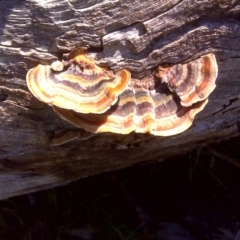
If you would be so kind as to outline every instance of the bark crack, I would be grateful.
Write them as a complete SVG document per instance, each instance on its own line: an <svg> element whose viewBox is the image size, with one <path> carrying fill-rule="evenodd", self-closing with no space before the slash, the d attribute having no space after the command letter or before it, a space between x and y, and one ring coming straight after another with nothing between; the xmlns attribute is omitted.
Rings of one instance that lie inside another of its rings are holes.
<svg viewBox="0 0 240 240"><path fill-rule="evenodd" d="M239 97L235 97L237 98L230 99L228 104L222 106L222 109L218 110L218 111L213 113L212 115L215 116L218 114L224 114L229 111L231 111L235 109L240 108L240 104L239 102L239 106L229 107L234 104L237 100L238 102L240 98Z"/></svg>

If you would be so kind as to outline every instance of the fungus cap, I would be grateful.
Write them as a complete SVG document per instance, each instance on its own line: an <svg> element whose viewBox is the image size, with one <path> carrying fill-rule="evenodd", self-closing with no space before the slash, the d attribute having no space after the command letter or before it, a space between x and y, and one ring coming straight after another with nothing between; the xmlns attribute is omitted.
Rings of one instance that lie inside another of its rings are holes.
<svg viewBox="0 0 240 240"><path fill-rule="evenodd" d="M181 100L181 106L190 106L195 103L202 100L206 99L216 86L215 83L218 71L218 68L215 56L213 53L208 53L210 54L205 55L200 58L185 64L178 64L171 67L158 67L156 75L161 78L162 82L166 83L170 90L177 93Z"/></svg>
<svg viewBox="0 0 240 240"><path fill-rule="evenodd" d="M61 62L57 61L50 66L48 65L39 65L29 70L27 74L27 84L32 94L40 100L52 106L53 105L66 109L70 109L76 112L87 113L102 113L109 109L112 105L116 103L118 95L125 89L130 79L130 72L124 69L118 72L114 75L112 71L97 66L92 59L87 56L84 50L78 49L69 54L69 58Z"/></svg>

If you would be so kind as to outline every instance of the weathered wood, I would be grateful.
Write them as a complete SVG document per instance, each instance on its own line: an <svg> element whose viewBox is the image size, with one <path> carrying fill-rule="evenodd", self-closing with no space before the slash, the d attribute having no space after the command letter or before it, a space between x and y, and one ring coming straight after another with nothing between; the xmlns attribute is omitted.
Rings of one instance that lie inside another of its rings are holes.
<svg viewBox="0 0 240 240"><path fill-rule="evenodd" d="M219 1L215 0L196 1L188 0L179 1L153 0L148 1L142 0L129 1L125 0L104 1L52 0L45 1L35 0L22 1L18 0L0 1L0 11L2 18L0 25L0 136L0 199L51 187L65 184L76 179L152 160L161 160L173 155L182 153L205 144L239 134L240 108L240 102L239 98L240 88L239 82L240 76L240 22L238 18L240 13L240 1L232 0ZM86 141L73 141L61 146L51 147L49 143L54 134L75 128L62 120L54 113L50 107L34 98L27 89L25 77L28 70L39 63L49 64L63 54L79 46L89 46L91 55L101 65L108 66L115 70L125 67L129 69L134 77L145 77L159 64L169 63L174 64L191 60L209 52L214 52L218 61L219 71L217 82L217 87L211 95L207 106L196 118L192 127L182 134L170 137L157 137L147 134L140 134L132 133L128 135L104 134L99 134Z"/></svg>

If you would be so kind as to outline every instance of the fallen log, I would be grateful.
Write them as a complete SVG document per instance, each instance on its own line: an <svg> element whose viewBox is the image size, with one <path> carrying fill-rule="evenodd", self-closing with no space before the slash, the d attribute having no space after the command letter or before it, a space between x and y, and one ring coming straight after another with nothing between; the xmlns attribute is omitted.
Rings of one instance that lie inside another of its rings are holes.
<svg viewBox="0 0 240 240"><path fill-rule="evenodd" d="M161 161L171 156L178 155L212 142L239 135L240 105L239 95L240 61L240 22L238 18L240 11L239 1L176 1L153 0L149 1L72 1L62 0L34 1L5 0L0 2L0 11L2 18L0 25L0 49L1 53L0 68L0 199L66 184L77 179L150 161ZM62 55L78 47L89 47L89 55L99 66L109 68L116 72L125 68L130 71L133 78L141 79L152 73L157 66L183 64L209 53L214 53L218 64L217 86L210 96L208 104L196 117L191 127L183 133L166 137L155 136L148 133L131 133L126 135L110 133L99 133L84 141L75 140L59 146L52 146L50 143L55 136L70 131L77 132L78 128L65 121L55 114L51 107L35 98L30 92L26 83L26 72L38 64L49 65L54 61L62 59Z"/></svg>

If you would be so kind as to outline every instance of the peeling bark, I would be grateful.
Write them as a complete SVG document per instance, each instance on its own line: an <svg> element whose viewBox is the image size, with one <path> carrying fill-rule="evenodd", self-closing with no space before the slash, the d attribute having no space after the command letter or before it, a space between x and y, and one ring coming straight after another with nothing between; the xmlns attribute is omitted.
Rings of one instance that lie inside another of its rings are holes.
<svg viewBox="0 0 240 240"><path fill-rule="evenodd" d="M65 184L79 178L134 165L138 163L161 159L185 152L211 142L239 135L240 107L239 93L240 61L240 0L199 1L185 0L180 1L152 0L136 0L132 1L122 0L106 1L50 0L46 1L28 0L0 1L0 11L2 18L0 25L0 140L0 199ZM78 130L59 118L50 107L34 98L27 89L25 77L28 70L38 64L49 64L71 50L81 46L89 46L90 55L102 66L107 66L116 71L122 68L128 68L134 77L140 78L148 75L157 65L183 63L197 58L209 52L214 52L218 61L219 71L216 88L212 94L206 107L196 118L192 127L183 133L172 137L158 137L147 134L138 134L120 135L108 133L95 135L86 141L73 141L61 146L52 147L49 143L54 135L69 130Z"/></svg>

